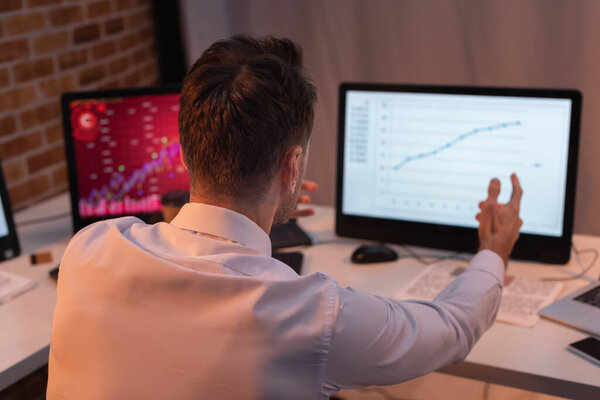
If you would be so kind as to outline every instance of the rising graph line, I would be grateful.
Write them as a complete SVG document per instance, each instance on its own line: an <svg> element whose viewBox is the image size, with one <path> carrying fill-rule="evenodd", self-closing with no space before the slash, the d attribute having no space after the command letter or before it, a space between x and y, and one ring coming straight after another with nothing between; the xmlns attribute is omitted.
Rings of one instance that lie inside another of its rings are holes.
<svg viewBox="0 0 600 400"><path fill-rule="evenodd" d="M87 200L91 203L107 197L111 199L121 199L138 184L143 184L148 176L155 173L166 165L171 165L179 159L181 149L178 141L160 150L157 154L157 158L146 162L139 169L134 169L128 179L121 173L116 173L111 179L109 185L103 185L101 189L93 188L90 193Z"/></svg>
<svg viewBox="0 0 600 400"><path fill-rule="evenodd" d="M477 128L467 132L460 135L456 138L448 142L436 149L431 151L422 153L412 156L407 157L401 162L393 167L394 172L395 171L401 168L408 163L416 160L434 156L443 151L470 137L482 132L496 130L506 128L512 126L517 126L521 125L521 121L514 121L510 122L507 122L480 128Z"/></svg>

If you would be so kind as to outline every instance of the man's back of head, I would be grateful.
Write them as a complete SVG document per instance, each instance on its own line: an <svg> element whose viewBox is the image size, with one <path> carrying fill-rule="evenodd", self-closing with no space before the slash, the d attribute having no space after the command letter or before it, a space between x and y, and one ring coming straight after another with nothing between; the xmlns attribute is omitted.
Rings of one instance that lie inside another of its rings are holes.
<svg viewBox="0 0 600 400"><path fill-rule="evenodd" d="M259 201L264 197L286 151L296 144L306 149L312 129L316 91L303 72L301 49L290 40L270 37L259 39L246 36L235 36L227 40L216 42L194 63L184 81L181 95L179 120L180 140L185 161L190 172L192 191L210 197L231 197L253 201Z"/></svg>

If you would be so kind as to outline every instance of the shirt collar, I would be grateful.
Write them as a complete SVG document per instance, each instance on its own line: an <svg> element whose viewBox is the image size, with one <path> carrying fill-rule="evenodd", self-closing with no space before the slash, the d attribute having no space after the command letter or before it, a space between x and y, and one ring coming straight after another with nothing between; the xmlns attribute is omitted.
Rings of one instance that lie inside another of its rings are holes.
<svg viewBox="0 0 600 400"><path fill-rule="evenodd" d="M179 228L215 236L233 241L255 249L268 256L271 256L271 242L269 236L253 221L244 215L229 209L196 202L192 202L184 205L176 216L170 223Z"/></svg>

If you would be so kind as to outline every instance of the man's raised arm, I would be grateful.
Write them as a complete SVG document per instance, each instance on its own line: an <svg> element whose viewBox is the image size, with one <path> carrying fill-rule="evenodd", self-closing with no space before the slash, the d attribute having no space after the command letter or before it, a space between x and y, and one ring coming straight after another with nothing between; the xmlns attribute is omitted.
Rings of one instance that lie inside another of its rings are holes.
<svg viewBox="0 0 600 400"><path fill-rule="evenodd" d="M522 223L518 215L522 192L517 176L512 174L513 193L508 204L497 203L501 183L496 178L490 182L487 199L480 204L481 211L477 216L479 223L480 252L473 258L465 271L449 285L431 302L414 300L402 301L376 296L347 288L339 290L338 307L324 377L324 387L333 394L337 389L371 385L385 385L394 384L426 374L448 364L463 360L484 332L493 324L500 301L506 263L519 234L519 228Z"/></svg>

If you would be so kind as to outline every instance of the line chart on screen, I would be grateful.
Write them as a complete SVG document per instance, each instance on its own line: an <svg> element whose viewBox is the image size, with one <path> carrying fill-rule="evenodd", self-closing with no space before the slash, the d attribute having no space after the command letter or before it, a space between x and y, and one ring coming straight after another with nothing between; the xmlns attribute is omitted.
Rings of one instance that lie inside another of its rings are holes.
<svg viewBox="0 0 600 400"><path fill-rule="evenodd" d="M427 129L407 128L420 122L403 118L402 123L406 128L397 127L394 122L389 123L390 127L381 129L378 147L380 157L376 206L384 209L390 207L396 209L400 206L418 209L421 214L446 214L450 212L466 217L472 217L477 205L473 199L484 194L486 185L490 178L497 175L505 175L523 168L522 151L514 148L514 144L522 139L522 135L519 131L521 120L483 125L479 122L459 121L450 129L448 119L437 125L430 119ZM537 162L535 168L541 168L541 163Z"/></svg>
<svg viewBox="0 0 600 400"><path fill-rule="evenodd" d="M427 96L417 97L405 94L396 96L386 95L350 98L347 105L346 148L346 171L362 181L365 193L356 192L350 206L360 208L363 213L367 208L370 214L409 220L444 222L467 227L475 227L479 201L486 199L489 180L495 177L500 179L503 189L499 200L506 203L511 193L510 174L517 173L527 193L523 200L523 208L528 217L524 229L532 232L553 230L557 232L562 221L548 221L547 214L536 209L535 203L556 210L563 206L561 187L544 183L564 181L564 176L559 176L566 159L563 143L568 140L568 110L542 101L513 100L504 98L482 100L477 96L454 98L447 96Z"/></svg>

